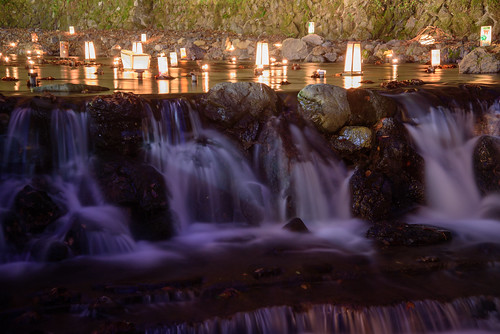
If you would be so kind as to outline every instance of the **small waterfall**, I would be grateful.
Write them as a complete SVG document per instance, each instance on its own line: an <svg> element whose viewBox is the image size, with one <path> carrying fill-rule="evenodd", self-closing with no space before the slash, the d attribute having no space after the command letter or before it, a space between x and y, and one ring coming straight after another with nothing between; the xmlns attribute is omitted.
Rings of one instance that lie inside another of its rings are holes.
<svg viewBox="0 0 500 334"><path fill-rule="evenodd" d="M317 134L307 127L302 130L292 124L290 127L293 142L299 153L297 161L292 161L290 181L292 188L292 193L296 210L296 215L307 221L326 221L333 218L342 219L346 219L350 218L348 180L348 174L346 169L340 161L336 161L332 156L324 156L315 148L324 145L323 140Z"/></svg>
<svg viewBox="0 0 500 334"><path fill-rule="evenodd" d="M497 298L477 297L459 299L445 303L434 301L424 301L410 302L384 307L351 307L326 304L309 306L303 311L287 306L271 307L244 313L238 313L229 318L213 318L197 324L185 323L170 326L158 327L146 330L146 334L199 334L260 333L264 334L287 333L326 333L355 334L360 333L373 334L436 333L476 333L497 332L500 328L499 310L500 302Z"/></svg>
<svg viewBox="0 0 500 334"><path fill-rule="evenodd" d="M2 166L2 174L0 198L0 217L4 222L14 203L14 195L27 185L32 184L35 179L42 182L42 188L64 213L31 241L26 250L37 254L44 253L55 243L67 244L73 242L81 243L78 247L83 254L96 255L120 253L132 250L135 246L127 227L127 219L120 209L106 204L96 181L91 174L87 114L76 112L70 109L54 109L50 111L50 117L45 118L40 124L33 120L35 111L27 106L14 110L9 124ZM51 173L47 173L37 167L51 165ZM68 241L67 237L72 234L78 234L78 240ZM6 247L5 236L1 234L2 238L0 246ZM16 152L20 152L20 158L12 160ZM10 259L21 259L15 256ZM13 160L16 164L12 165Z"/></svg>
<svg viewBox="0 0 500 334"><path fill-rule="evenodd" d="M461 112L453 113L443 108L431 108L429 113L416 118L417 125L407 127L418 148L419 153L424 157L425 161L426 184L427 196L430 208L441 213L446 217L459 218L475 216L481 200L474 178L472 156L476 140L472 138L473 120L472 114Z"/></svg>
<svg viewBox="0 0 500 334"><path fill-rule="evenodd" d="M180 224L179 230L184 231L192 222L240 222L253 224L262 221L267 210L266 189L256 179L245 158L229 140L216 131L203 128L197 115L184 100L164 100L161 105L160 117L157 121L152 112L143 127L148 148L147 158L164 176L171 195L170 206L176 214Z"/></svg>

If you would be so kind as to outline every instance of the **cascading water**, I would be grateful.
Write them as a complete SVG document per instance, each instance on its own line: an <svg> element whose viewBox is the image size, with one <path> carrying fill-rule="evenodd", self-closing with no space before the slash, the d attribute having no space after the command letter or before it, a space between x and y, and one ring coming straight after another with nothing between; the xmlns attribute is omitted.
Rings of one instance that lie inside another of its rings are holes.
<svg viewBox="0 0 500 334"><path fill-rule="evenodd" d="M21 107L13 111L8 130L2 165L2 185L0 195L0 207L3 220L14 205L14 198L11 194L16 194L28 184L42 180L43 188L64 213L27 246L27 253L23 257L28 260L30 251L45 254L53 243L80 242L78 248L83 254L98 255L130 251L135 247L127 227L125 215L117 208L106 204L96 182L90 172L90 158L87 113L78 113L69 109L51 109L47 128L43 126L44 121L34 120L35 111L29 107ZM79 240L67 240L69 234L79 234ZM51 165L51 172L44 172L46 165ZM16 151L21 153L17 159L12 157L16 157Z"/></svg>
<svg viewBox="0 0 500 334"><path fill-rule="evenodd" d="M496 240L500 235L500 222L490 219L485 213L499 208L499 194L492 194L482 197L479 191L474 177L473 160L473 152L478 139L474 135L474 115L472 110L466 110L457 107L452 110L442 107L434 107L427 104L421 99L417 104L418 96L407 98L399 98L415 124L406 126L415 143L418 151L425 160L425 170L427 207L421 210L420 214L412 218L417 222L430 222L445 227L457 232L463 238L471 237L477 240ZM495 115L498 103L492 105L486 113Z"/></svg>
<svg viewBox="0 0 500 334"><path fill-rule="evenodd" d="M309 306L305 311L298 311L291 307L276 307L261 309L246 313L238 313L229 319L219 318L213 318L199 324L191 324L185 323L177 325L154 328L146 330L146 334L199 334L260 333L264 334L285 333L325 333L354 334L360 333L373 334L442 333L486 333L500 330L499 313L499 300L485 297L473 297L455 300L447 303L441 303L434 301L421 301L384 307L353 308L344 306L320 305Z"/></svg>
<svg viewBox="0 0 500 334"><path fill-rule="evenodd" d="M258 182L244 157L230 141L216 131L202 128L199 118L183 100L162 101L159 120L155 119L152 112L145 121L144 128L148 148L148 159L165 177L166 183L171 195L170 204L179 221L179 231L186 230L192 222L219 222L240 222L254 224L263 220L266 214L267 196L266 188Z"/></svg>

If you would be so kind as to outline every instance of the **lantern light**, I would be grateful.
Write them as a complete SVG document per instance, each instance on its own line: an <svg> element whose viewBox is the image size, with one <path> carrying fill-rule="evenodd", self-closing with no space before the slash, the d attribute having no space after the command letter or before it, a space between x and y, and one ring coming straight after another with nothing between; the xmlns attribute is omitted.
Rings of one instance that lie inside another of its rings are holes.
<svg viewBox="0 0 500 334"><path fill-rule="evenodd" d="M346 54L344 71L343 75L362 75L361 66L361 42L348 42L347 47Z"/></svg>
<svg viewBox="0 0 500 334"><path fill-rule="evenodd" d="M260 67L269 66L269 54L268 43L262 42L258 42L257 44L256 59L256 63L257 67Z"/></svg>
<svg viewBox="0 0 500 334"><path fill-rule="evenodd" d="M187 53L185 48L180 48L180 58L182 59L186 59L187 57Z"/></svg>
<svg viewBox="0 0 500 334"><path fill-rule="evenodd" d="M150 56L147 54L141 54L128 50L121 50L121 58L124 69L133 70L146 70L149 68Z"/></svg>
<svg viewBox="0 0 500 334"><path fill-rule="evenodd" d="M314 34L315 32L315 22L308 22L308 34Z"/></svg>
<svg viewBox="0 0 500 334"><path fill-rule="evenodd" d="M432 67L436 67L440 65L440 49L434 49L432 50L431 51L431 65Z"/></svg>
<svg viewBox="0 0 500 334"><path fill-rule="evenodd" d="M147 37L146 33L142 33L141 36L141 42L146 42L147 41Z"/></svg>
<svg viewBox="0 0 500 334"><path fill-rule="evenodd" d="M162 53L158 58L158 66L159 74L160 76L164 76L168 75L168 60L164 53Z"/></svg>
<svg viewBox="0 0 500 334"><path fill-rule="evenodd" d="M38 41L38 35L35 33L31 33L31 38L33 43L37 43Z"/></svg>
<svg viewBox="0 0 500 334"><path fill-rule="evenodd" d="M204 64L203 66L202 64L202 70L204 71L208 71L209 67L208 64Z"/></svg>
<svg viewBox="0 0 500 334"><path fill-rule="evenodd" d="M490 26L483 26L481 27L480 42L480 46L484 47L485 46L489 46L491 45L492 33L492 27Z"/></svg>
<svg viewBox="0 0 500 334"><path fill-rule="evenodd" d="M136 53L141 54L143 53L143 49L142 44L141 42L132 42L132 52Z"/></svg>
<svg viewBox="0 0 500 334"><path fill-rule="evenodd" d="M288 60L286 59L282 59L282 63L283 65L287 65L288 64Z"/></svg>
<svg viewBox="0 0 500 334"><path fill-rule="evenodd" d="M178 65L177 53L175 52L170 52L170 65L173 67L177 67Z"/></svg>
<svg viewBox="0 0 500 334"><path fill-rule="evenodd" d="M85 60L95 60L96 58L96 56L94 44L92 41L86 41L85 44Z"/></svg>
<svg viewBox="0 0 500 334"><path fill-rule="evenodd" d="M69 26L69 34L71 35L75 34L75 30L74 26Z"/></svg>
<svg viewBox="0 0 500 334"><path fill-rule="evenodd" d="M65 41L60 41L60 58L68 58L69 56L69 42Z"/></svg>

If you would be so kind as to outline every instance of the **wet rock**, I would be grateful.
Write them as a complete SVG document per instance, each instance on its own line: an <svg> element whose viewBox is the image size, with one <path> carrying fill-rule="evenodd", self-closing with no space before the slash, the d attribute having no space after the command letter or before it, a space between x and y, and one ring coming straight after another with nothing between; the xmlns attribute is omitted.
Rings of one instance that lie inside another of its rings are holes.
<svg viewBox="0 0 500 334"><path fill-rule="evenodd" d="M287 224L283 226L283 229L293 232L302 233L310 233L309 229L307 227L303 221L300 218L296 217L289 220Z"/></svg>
<svg viewBox="0 0 500 334"><path fill-rule="evenodd" d="M298 60L302 60L306 58L309 53L308 47L306 42L300 39L288 38L282 42L282 57L291 61Z"/></svg>
<svg viewBox="0 0 500 334"><path fill-rule="evenodd" d="M476 182L480 191L483 195L492 192L500 192L500 140L498 137L488 136L482 136L478 141L474 150L473 157L473 163Z"/></svg>
<svg viewBox="0 0 500 334"><path fill-rule="evenodd" d="M355 170L350 182L352 198L352 211L355 216L372 221L378 221L400 216L412 210L418 205L425 202L424 186L423 159L417 154L412 145L404 125L391 118L384 118L375 125L375 136L374 147L365 162L361 161Z"/></svg>
<svg viewBox="0 0 500 334"><path fill-rule="evenodd" d="M305 118L313 122L321 132L332 133L336 132L348 122L350 115L350 109L347 97L347 91L340 87L327 84L313 84L305 87L298 93L299 111Z"/></svg>
<svg viewBox="0 0 500 334"><path fill-rule="evenodd" d="M322 45L324 43L324 39L323 37L316 34L309 34L305 36L301 38L301 40L311 45L318 46Z"/></svg>
<svg viewBox="0 0 500 334"><path fill-rule="evenodd" d="M383 246L420 246L431 245L446 242L452 240L452 233L448 230L433 226L425 225L414 225L401 222L377 222L367 231L367 237L375 240Z"/></svg>
<svg viewBox="0 0 500 334"><path fill-rule="evenodd" d="M484 48L480 47L473 50L466 55L459 64L459 73L467 73L471 74L484 73L496 73L500 72L500 54L496 53L490 53Z"/></svg>
<svg viewBox="0 0 500 334"><path fill-rule="evenodd" d="M372 143L372 130L366 127L354 126L348 126L341 129L338 135L332 137L331 142L333 147L340 155L344 159L351 161L356 161L359 156L359 158L363 157L362 150L366 154L371 149Z"/></svg>
<svg viewBox="0 0 500 334"><path fill-rule="evenodd" d="M418 79L408 79L410 80L394 81L390 81L381 83L380 85L382 88L391 89L399 88L403 87L414 86L423 85L424 83L422 80Z"/></svg>
<svg viewBox="0 0 500 334"><path fill-rule="evenodd" d="M20 192L15 195L14 204L12 209L5 221L3 225L4 233L7 240L18 247L22 248L29 239L31 235L42 233L46 228L63 214L63 210L54 202L47 192L33 188L31 185L26 185Z"/></svg>
<svg viewBox="0 0 500 334"><path fill-rule="evenodd" d="M185 47L186 49L186 54L189 59L194 60L201 60L205 58L206 51L201 48L190 41Z"/></svg>
<svg viewBox="0 0 500 334"><path fill-rule="evenodd" d="M138 239L155 240L163 240L172 236L174 232L173 221L167 197L168 193L163 176L154 168L148 165L137 164L124 160L104 162L97 163L96 168L97 177L104 194L108 201L119 206L129 208L132 220L131 230L133 235Z"/></svg>
<svg viewBox="0 0 500 334"><path fill-rule="evenodd" d="M371 126L384 117L390 117L394 116L397 110L397 105L394 100L385 96L381 95L375 91L359 88L357 89L351 89L347 90L347 98L349 103L350 111L349 125L354 125Z"/></svg>
<svg viewBox="0 0 500 334"><path fill-rule="evenodd" d="M253 145L261 129L261 125L271 116L277 113L279 109L279 99L275 92L268 86L260 83L245 82L231 83L220 83L211 88L207 94L201 100L202 111L203 115L234 136L247 148Z"/></svg>
<svg viewBox="0 0 500 334"><path fill-rule="evenodd" d="M96 97L88 104L87 108L92 120L90 126L90 133L96 148L100 151L121 155L129 155L133 156L137 154L143 144L142 119L145 117L144 102L139 96L131 93L116 93L109 96L100 96Z"/></svg>
<svg viewBox="0 0 500 334"><path fill-rule="evenodd" d="M109 91L109 88L96 85L77 84L67 83L62 84L57 84L45 85L32 88L33 92L60 92L75 93L96 92L105 91Z"/></svg>

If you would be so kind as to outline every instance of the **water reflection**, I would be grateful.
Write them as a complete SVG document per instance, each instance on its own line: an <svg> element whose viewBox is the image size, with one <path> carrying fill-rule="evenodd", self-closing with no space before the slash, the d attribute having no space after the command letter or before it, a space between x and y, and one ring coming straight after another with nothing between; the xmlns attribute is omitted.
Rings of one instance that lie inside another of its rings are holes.
<svg viewBox="0 0 500 334"><path fill-rule="evenodd" d="M396 81L398 76L398 66L397 64L393 64L392 66L392 70L391 79L392 81Z"/></svg>
<svg viewBox="0 0 500 334"><path fill-rule="evenodd" d="M157 80L158 86L158 90L159 94L169 94L170 92L170 85L168 80Z"/></svg>
<svg viewBox="0 0 500 334"><path fill-rule="evenodd" d="M357 88L361 87L362 76L343 76L344 80L344 88L347 89L353 88Z"/></svg>

